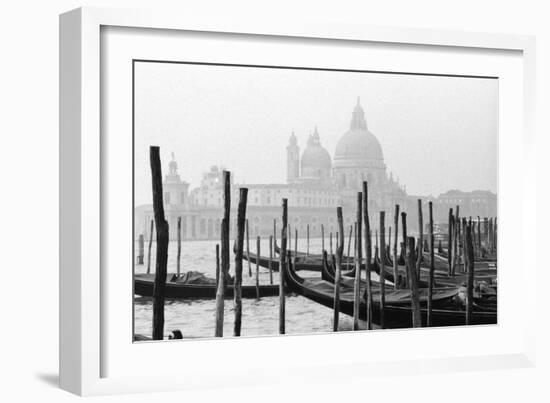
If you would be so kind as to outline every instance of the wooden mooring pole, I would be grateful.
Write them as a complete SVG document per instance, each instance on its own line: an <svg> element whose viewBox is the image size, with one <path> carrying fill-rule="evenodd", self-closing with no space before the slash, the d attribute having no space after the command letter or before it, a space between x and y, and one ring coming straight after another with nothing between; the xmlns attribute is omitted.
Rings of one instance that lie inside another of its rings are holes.
<svg viewBox="0 0 550 403"><path fill-rule="evenodd" d="M307 256L309 256L310 248L310 227L308 223L307 225Z"/></svg>
<svg viewBox="0 0 550 403"><path fill-rule="evenodd" d="M224 317L224 310L225 292L226 280L225 269L224 267L227 263L224 258L223 246L226 241L228 242L229 235L227 231L227 227L225 224L225 219L222 219L221 228L221 242L222 246L221 263L218 268L217 279L216 300L215 323L215 337L223 337ZM216 253L218 256L219 248L217 244Z"/></svg>
<svg viewBox="0 0 550 403"><path fill-rule="evenodd" d="M466 235L467 221L465 217L463 217L461 221L462 221L462 230L463 246L462 253L463 267L462 271L463 273L467 273L467 254L466 241L465 239Z"/></svg>
<svg viewBox="0 0 550 403"><path fill-rule="evenodd" d="M451 208L449 209L448 224L448 243L447 248L448 272L448 276L452 276L452 255L453 236L454 222L453 209Z"/></svg>
<svg viewBox="0 0 550 403"><path fill-rule="evenodd" d="M478 250L479 256L483 256L482 242L481 237L482 239L481 228L481 221L480 216L477 216L477 240Z"/></svg>
<svg viewBox="0 0 550 403"><path fill-rule="evenodd" d="M407 227L406 224L406 219L407 215L404 211L401 214L402 227L402 231L403 243L405 250L408 248ZM405 278L405 287L409 287L410 285L410 272L407 267L408 267L408 263L406 263ZM406 255L406 262L408 257Z"/></svg>
<svg viewBox="0 0 550 403"><path fill-rule="evenodd" d="M421 309L420 307L419 292L418 288L415 264L415 237L408 237L408 254L407 265L409 269L410 273L410 286L411 298L412 320L412 324L414 328L422 326Z"/></svg>
<svg viewBox="0 0 550 403"><path fill-rule="evenodd" d="M420 199L417 200L418 208L418 220L419 230L418 253L416 266L417 270L417 280L420 281L421 275L421 266L423 255L423 245L424 241L423 230L423 221L422 200Z"/></svg>
<svg viewBox="0 0 550 403"><path fill-rule="evenodd" d="M181 217L178 217L177 220L177 258L176 256L177 262L177 274L178 278L180 276L181 268Z"/></svg>
<svg viewBox="0 0 550 403"><path fill-rule="evenodd" d="M494 236L493 219L491 216L489 219L489 250L492 255L494 252Z"/></svg>
<svg viewBox="0 0 550 403"><path fill-rule="evenodd" d="M483 250L484 250L488 253L490 253L489 246L489 217L483 217Z"/></svg>
<svg viewBox="0 0 550 403"><path fill-rule="evenodd" d="M298 229L295 229L294 246L294 261L295 263L298 253L298 249L297 251L298 243Z"/></svg>
<svg viewBox="0 0 550 403"><path fill-rule="evenodd" d="M157 243L156 244L156 264L154 285L153 292L153 340L162 340L164 336L164 314L165 292L167 272L168 249L169 239L169 227L164 214L162 174L160 155L160 150L158 146L150 146L150 164L152 176L152 186L153 200L154 220L156 224Z"/></svg>
<svg viewBox="0 0 550 403"><path fill-rule="evenodd" d="M286 198L282 198L282 217L281 240L280 258L279 271L279 334L285 334L285 291L284 287L285 283L284 278L285 269L286 265L287 237L286 233L287 229L288 202Z"/></svg>
<svg viewBox="0 0 550 403"><path fill-rule="evenodd" d="M230 209L231 205L230 172L224 170L222 174L223 178L224 197L223 216L221 224L221 262L218 285L216 295L216 318L215 337L223 337L224 317L224 308L226 281L228 277L230 265Z"/></svg>
<svg viewBox="0 0 550 403"><path fill-rule="evenodd" d="M356 270L354 284L354 295L353 326L354 330L359 330L359 325L361 289L361 284L360 280L361 276L362 250L362 243L361 239L362 223L363 216L362 212L363 204L363 193L359 192L357 194L356 220L357 222L357 234L356 232L357 245L356 262L355 266Z"/></svg>
<svg viewBox="0 0 550 403"><path fill-rule="evenodd" d="M354 230L353 226L350 225L349 238L348 242L347 255L346 269L348 269L349 271L350 266L350 262L351 244L353 236L353 230Z"/></svg>
<svg viewBox="0 0 550 403"><path fill-rule="evenodd" d="M273 219L273 242L274 252L274 256L276 256L276 247L277 243L276 226L276 219Z"/></svg>
<svg viewBox="0 0 550 403"><path fill-rule="evenodd" d="M260 249L260 236L257 236L256 249L256 257L257 255L256 264L255 278L256 294L256 299L259 300L260 298L259 277L259 257L261 256Z"/></svg>
<svg viewBox="0 0 550 403"><path fill-rule="evenodd" d="M455 211L453 222L453 236L452 251L453 249L452 256L452 275L454 276L456 273L456 267L458 260L459 255L458 252L458 240L460 236L460 222L459 211L459 207L457 204Z"/></svg>
<svg viewBox="0 0 550 403"><path fill-rule="evenodd" d="M498 251L498 232L497 217L494 218L493 229L493 233L494 253L497 253Z"/></svg>
<svg viewBox="0 0 550 403"><path fill-rule="evenodd" d="M372 330L373 302L371 278L372 262L372 238L369 219L368 200L368 184L365 180L362 185L363 206L362 210L363 216L358 217L359 222L364 221L365 259L366 278L365 287L366 306L367 330ZM360 244L361 240L357 236L357 243ZM359 226L357 233L359 234L361 230Z"/></svg>
<svg viewBox="0 0 550 403"><path fill-rule="evenodd" d="M457 242L457 252L456 250L457 255L456 260L459 265L463 263L462 261L461 263L463 252L462 252L464 245L464 236L461 221L462 223L462 219L459 215L459 206L457 205L457 237L458 237ZM455 269L456 271L456 266Z"/></svg>
<svg viewBox="0 0 550 403"><path fill-rule="evenodd" d="M215 246L215 254L216 274L216 287L218 286L220 277L220 246L221 245L217 244Z"/></svg>
<svg viewBox="0 0 550 403"><path fill-rule="evenodd" d="M242 309L242 270L244 234L246 223L246 213L248 188L240 188L237 216L237 232L235 258L234 294L234 310L235 314L234 329L233 335L237 337L241 335Z"/></svg>
<svg viewBox="0 0 550 403"><path fill-rule="evenodd" d="M394 287L396 290L400 288L399 280L398 261L399 260L398 255L398 235L399 213L400 208L399 204L395 204L394 222L394 226L395 230L393 246L393 265Z"/></svg>
<svg viewBox="0 0 550 403"><path fill-rule="evenodd" d="M287 245L288 245L287 249L288 251L292 251L292 233L291 226L292 225L288 224L287 229Z"/></svg>
<svg viewBox="0 0 550 403"><path fill-rule="evenodd" d="M432 322L433 296L433 289L434 277L435 265L434 258L435 260L434 243L434 233L433 210L433 204L430 200L428 204L429 210L429 222L430 262L430 266L428 282L428 291L427 314L427 321L426 326L430 327Z"/></svg>
<svg viewBox="0 0 550 403"><path fill-rule="evenodd" d="M342 259L344 244L344 237L340 235L340 241L337 246L336 257L336 268L335 275L334 294L333 317L333 331L338 331L339 320L340 302L340 283L341 275ZM343 220L342 207L337 207L337 217L339 229L339 233L343 234Z"/></svg>
<svg viewBox="0 0 550 403"><path fill-rule="evenodd" d="M466 228L465 238L467 254L467 280L466 303L466 325L472 324L473 318L473 299L474 277L474 252L472 232L472 226L468 225Z"/></svg>
<svg viewBox="0 0 550 403"><path fill-rule="evenodd" d="M138 249L137 264L139 265L143 265L144 263L144 236L143 234L139 234L138 243Z"/></svg>
<svg viewBox="0 0 550 403"><path fill-rule="evenodd" d="M253 276L252 275L252 271L250 257L249 237L249 222L247 218L245 222L246 228L246 252L248 268L249 273L249 277Z"/></svg>
<svg viewBox="0 0 550 403"><path fill-rule="evenodd" d="M324 226L325 225L321 224L321 234L322 248L321 252L323 253L325 251L325 247L324 230Z"/></svg>
<svg viewBox="0 0 550 403"><path fill-rule="evenodd" d="M380 327L383 329L385 326L385 261L386 257L385 236L385 212L380 210L380 219L379 223L380 233Z"/></svg>
<svg viewBox="0 0 550 403"><path fill-rule="evenodd" d="M332 238L332 232L330 232L329 237L329 241L330 253L332 256L333 252L333 248L332 243L333 245Z"/></svg>
<svg viewBox="0 0 550 403"><path fill-rule="evenodd" d="M148 250L147 269L147 274L150 274L151 262L151 253L153 237L154 224L154 220L151 220L150 225L149 237Z"/></svg>
<svg viewBox="0 0 550 403"><path fill-rule="evenodd" d="M274 255L273 252L273 236L271 235L269 239L269 258L268 267L270 279L270 284L273 284L273 274L272 263Z"/></svg>

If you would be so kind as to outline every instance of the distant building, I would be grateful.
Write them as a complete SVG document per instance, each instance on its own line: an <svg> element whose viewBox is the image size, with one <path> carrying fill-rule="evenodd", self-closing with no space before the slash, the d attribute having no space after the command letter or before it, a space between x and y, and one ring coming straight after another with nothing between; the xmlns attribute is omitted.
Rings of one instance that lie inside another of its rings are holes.
<svg viewBox="0 0 550 403"><path fill-rule="evenodd" d="M340 137L333 158L323 146L317 126L309 137L301 156L297 138L292 132L287 148L287 183L275 184L246 184L248 191L247 215L251 237L260 236L265 237L273 234L274 218L277 224L277 237L280 237L281 198L288 198L289 218L292 234L297 229L300 237L304 237L309 226L311 237L319 237L323 226L326 236L337 231L336 206L343 206L345 230L354 224L358 191L362 191L363 180L368 182L370 216L372 229L378 227L378 211L386 211L386 226L392 225L394 209L396 204L409 213L408 228L413 232L417 227L417 199L434 202L434 216L436 221L447 221L448 208L461 205L461 216L473 215L496 216L496 195L488 191L462 192L455 190L448 191L437 198L408 196L405 188L387 172L381 145L373 133L368 130L364 112L358 100L352 114L349 130ZM180 178L173 153L164 182L164 194L165 214L169 224L171 240L176 238L177 218L182 217L182 239L219 239L223 204L222 168L214 166L204 173L199 187L190 190L189 184ZM147 233L153 214L152 205L142 205L135 208L135 234ZM232 201L231 232L236 230L236 209L241 185L234 183L231 177ZM423 212L427 221L427 206Z"/></svg>

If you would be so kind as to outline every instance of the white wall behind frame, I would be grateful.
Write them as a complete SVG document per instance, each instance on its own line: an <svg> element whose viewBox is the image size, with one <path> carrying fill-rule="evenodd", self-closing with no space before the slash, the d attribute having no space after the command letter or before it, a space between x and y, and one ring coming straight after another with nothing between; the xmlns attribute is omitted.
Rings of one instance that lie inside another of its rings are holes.
<svg viewBox="0 0 550 403"><path fill-rule="evenodd" d="M3 139L14 152L6 153L0 161L5 189L12 189L16 197L3 197L0 203L5 211L35 211L38 202L45 213L40 215L40 229L48 232L43 240L34 244L31 257L27 243L18 240L26 239L31 228L37 228L37 215L5 214L1 239L4 253L4 282L19 283L23 265L32 268L32 280L27 284L34 298L21 298L18 286L3 289L3 298L17 302L18 309L3 309L3 324L12 324L16 331L2 331L0 336L2 396L7 401L69 402L81 399L55 388L57 369L57 221L57 168L58 14L81 5L98 5L116 7L185 7L181 12L223 18L241 15L251 18L267 14L274 19L295 19L314 18L366 24L537 34L538 81L537 107L541 116L537 121L538 143L531 157L539 156L537 164L540 177L550 170L546 156L549 144L550 124L544 113L550 106L548 90L550 81L546 72L550 70L550 32L546 2L534 0L504 2L493 0L465 0L459 3L430 0L381 2L364 0L331 2L279 0L275 2L235 1L188 1L158 0L153 3L146 0L61 0L50 2L32 0L24 2L5 2L2 7L0 30L4 54L10 60L0 65L1 96ZM414 400L439 401L444 394L447 402L464 402L465 393L447 393L466 384L470 389L469 397L480 401L547 401L548 393L546 386L549 366L548 322L542 319L539 324L538 369L516 370L373 378L369 380L353 379L337 386L292 384L289 390L280 385L190 392L118 396L116 402L150 402L162 400L213 401L256 401L261 392L264 402L280 401L291 393L298 398L322 401L352 401L365 390L373 400L400 401L410 397L410 390L425 387L430 390ZM547 237L539 225L539 253L546 256ZM537 284L548 284L548 272L541 269ZM550 195L546 187L539 190L539 200L547 201ZM540 292L540 307L548 307ZM31 186L21 178L33 178ZM33 257L39 264L26 263ZM114 401L105 397L93 401ZM547 226L547 216L539 219Z"/></svg>

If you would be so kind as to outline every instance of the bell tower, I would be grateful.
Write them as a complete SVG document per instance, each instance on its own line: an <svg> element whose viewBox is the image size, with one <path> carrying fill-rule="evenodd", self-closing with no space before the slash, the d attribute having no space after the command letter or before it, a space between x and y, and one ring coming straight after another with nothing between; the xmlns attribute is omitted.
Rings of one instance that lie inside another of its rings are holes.
<svg viewBox="0 0 550 403"><path fill-rule="evenodd" d="M174 153L172 153L172 158L168 165L168 173L165 177L163 184L164 190L164 201L165 205L182 205L188 203L188 195L189 183L182 180L178 172L178 165L175 159Z"/></svg>
<svg viewBox="0 0 550 403"><path fill-rule="evenodd" d="M297 139L293 131L289 139L289 143L287 147L287 183L292 183L296 182L299 178L299 156L300 150L297 144Z"/></svg>

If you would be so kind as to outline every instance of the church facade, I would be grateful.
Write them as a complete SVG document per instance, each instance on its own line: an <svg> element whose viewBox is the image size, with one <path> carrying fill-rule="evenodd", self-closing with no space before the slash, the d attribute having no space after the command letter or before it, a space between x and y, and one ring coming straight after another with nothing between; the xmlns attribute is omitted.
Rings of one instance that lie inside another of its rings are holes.
<svg viewBox="0 0 550 403"><path fill-rule="evenodd" d="M286 183L274 184L251 184L241 185L231 182L232 195L231 232L236 231L236 206L238 202L239 186L249 188L247 209L250 237L272 235L275 227L280 235L281 199L288 198L288 215L292 233L297 229L299 237L305 237L308 226L311 237L320 237L322 227L326 236L337 231L336 206L343 206L345 231L355 222L357 194L362 188L363 180L369 183L369 210L373 229L377 227L379 211L386 211L386 227L392 224L395 205L399 203L401 211L409 213L408 226L413 231L417 229L417 199L434 202L434 221L446 222L449 209L460 204L461 216L496 216L496 194L486 191L462 192L454 189L435 198L412 196L407 195L406 189L389 173L385 164L381 145L373 133L369 131L364 112L358 99L352 113L349 129L340 137L333 156L323 147L317 126L309 137L302 153L296 136L292 133L286 148L287 170ZM171 240L176 238L177 218L181 217L183 239L219 239L223 204L222 168L215 166L203 174L200 186L191 190L189 184L180 178L176 161L173 154L164 183L165 216L169 223ZM134 232L136 237L141 233L147 237L153 214L152 205L142 205L135 208ZM427 223L427 204L423 213Z"/></svg>

